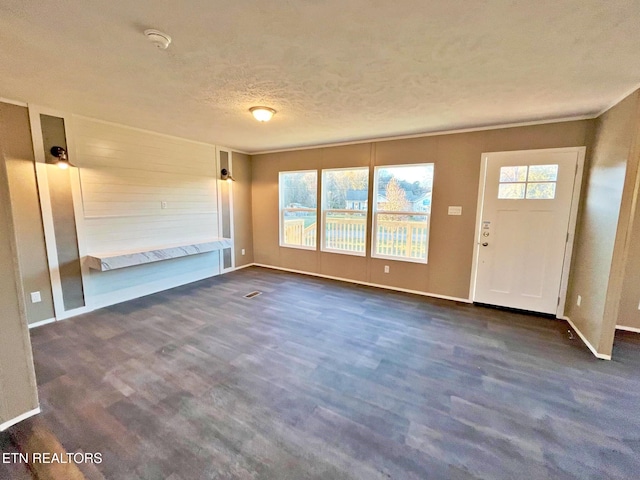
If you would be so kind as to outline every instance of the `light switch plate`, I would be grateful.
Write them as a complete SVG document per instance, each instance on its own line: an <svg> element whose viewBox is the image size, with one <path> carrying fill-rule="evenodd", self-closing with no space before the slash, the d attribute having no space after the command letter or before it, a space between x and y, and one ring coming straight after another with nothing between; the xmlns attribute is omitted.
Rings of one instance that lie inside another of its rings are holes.
<svg viewBox="0 0 640 480"><path fill-rule="evenodd" d="M32 303L37 303L41 302L41 295L40 291L35 291L37 292L31 292L30 294Z"/></svg>
<svg viewBox="0 0 640 480"><path fill-rule="evenodd" d="M455 215L457 216L462 215L462 206L449 206L448 209L448 215Z"/></svg>

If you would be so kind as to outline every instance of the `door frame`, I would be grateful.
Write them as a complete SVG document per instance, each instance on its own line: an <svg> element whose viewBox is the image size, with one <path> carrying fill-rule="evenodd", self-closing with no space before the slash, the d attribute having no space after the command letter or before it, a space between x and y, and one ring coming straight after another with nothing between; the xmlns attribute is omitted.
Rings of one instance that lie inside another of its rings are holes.
<svg viewBox="0 0 640 480"><path fill-rule="evenodd" d="M558 304L556 311L556 318L564 318L564 314L573 247L577 222L577 217L584 169L586 146L572 147L490 152L481 153L481 166L478 191L478 197L476 213L476 225L474 235L474 245L469 298L470 302L474 302L476 286L482 218L484 203L484 195L488 157L495 154L521 154L551 152L555 153L572 152L577 153L577 166L574 180L566 244L565 248Z"/></svg>

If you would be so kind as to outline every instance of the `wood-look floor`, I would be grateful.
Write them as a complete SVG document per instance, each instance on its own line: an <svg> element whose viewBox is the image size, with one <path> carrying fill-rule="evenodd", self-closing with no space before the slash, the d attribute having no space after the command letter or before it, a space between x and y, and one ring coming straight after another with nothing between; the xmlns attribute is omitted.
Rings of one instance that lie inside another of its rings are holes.
<svg viewBox="0 0 640 480"><path fill-rule="evenodd" d="M103 452L103 464L81 468L88 478L127 479L272 479L276 480L331 479L640 479L640 334L618 334L613 362L596 360L565 322L256 268L249 268L33 330L32 339L43 414L14 428L13 435L39 421L54 433L67 451ZM242 297L255 289L265 293L249 300Z"/></svg>

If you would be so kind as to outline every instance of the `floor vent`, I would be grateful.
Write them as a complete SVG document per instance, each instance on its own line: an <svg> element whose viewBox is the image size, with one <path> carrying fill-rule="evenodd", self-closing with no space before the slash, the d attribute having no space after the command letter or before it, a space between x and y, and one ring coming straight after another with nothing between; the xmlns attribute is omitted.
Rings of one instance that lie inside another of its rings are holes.
<svg viewBox="0 0 640 480"><path fill-rule="evenodd" d="M262 294L262 292L258 291L254 291L249 293L245 295L244 294L244 298L253 298L257 296Z"/></svg>

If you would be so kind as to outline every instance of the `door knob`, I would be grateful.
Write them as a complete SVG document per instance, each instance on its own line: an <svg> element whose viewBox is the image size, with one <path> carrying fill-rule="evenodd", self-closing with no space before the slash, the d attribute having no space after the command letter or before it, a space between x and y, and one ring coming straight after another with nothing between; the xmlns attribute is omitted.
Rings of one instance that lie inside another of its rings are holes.
<svg viewBox="0 0 640 480"><path fill-rule="evenodd" d="M483 242L482 245L483 246L485 247L489 245L488 244L487 242Z"/></svg>

